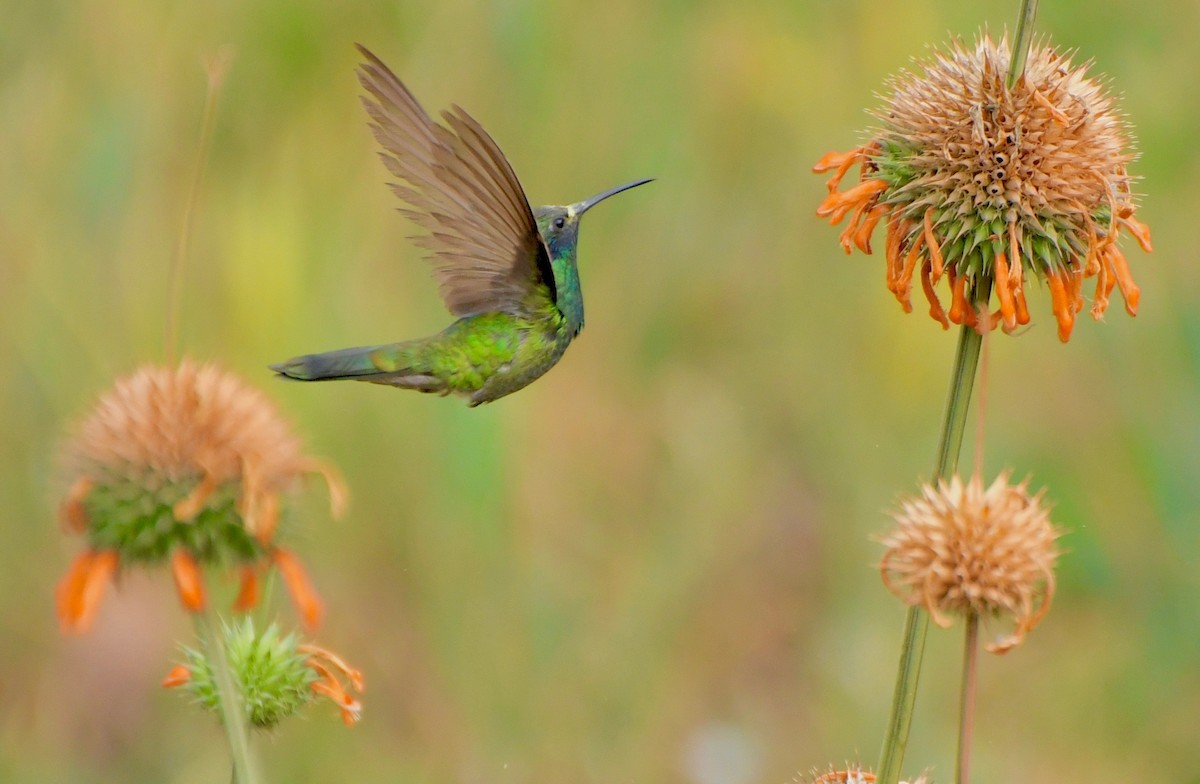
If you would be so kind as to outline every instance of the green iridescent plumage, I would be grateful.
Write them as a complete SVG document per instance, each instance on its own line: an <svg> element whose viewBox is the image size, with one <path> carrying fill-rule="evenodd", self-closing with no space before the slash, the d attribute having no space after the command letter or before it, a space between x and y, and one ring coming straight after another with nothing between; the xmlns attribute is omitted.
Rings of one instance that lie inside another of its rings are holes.
<svg viewBox="0 0 1200 784"><path fill-rule="evenodd" d="M400 211L428 232L414 240L429 251L444 302L459 319L437 335L422 339L301 356L270 367L281 375L299 380L351 379L445 394L466 395L472 405L492 401L528 385L554 366L583 326L583 304L576 262L579 219L589 208L612 195L650 181L645 179L622 185L575 204L531 209L517 178L496 144L470 115L457 106L441 114L446 126L435 124L395 75L367 49L358 47L366 59L358 76L369 95L362 98L385 165L399 181L390 187L407 206Z"/></svg>

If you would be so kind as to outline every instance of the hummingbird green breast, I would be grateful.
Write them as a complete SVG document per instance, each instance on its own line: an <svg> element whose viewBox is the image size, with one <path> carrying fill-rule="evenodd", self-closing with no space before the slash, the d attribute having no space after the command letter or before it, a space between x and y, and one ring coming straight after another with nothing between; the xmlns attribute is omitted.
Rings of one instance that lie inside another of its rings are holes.
<svg viewBox="0 0 1200 784"><path fill-rule="evenodd" d="M362 97L383 163L398 181L390 187L406 205L400 211L428 232L414 241L428 250L446 307L459 319L435 336L391 344L345 349L301 356L270 367L282 376L303 381L351 379L444 394L455 393L467 396L472 406L491 401L525 387L555 365L583 326L584 310L576 259L580 216L610 196L651 181L646 178L622 185L572 205L531 208L515 174L495 142L471 116L457 106L441 114L446 125L435 124L400 80L374 55L359 45L366 62L359 68L359 80L369 95Z"/></svg>

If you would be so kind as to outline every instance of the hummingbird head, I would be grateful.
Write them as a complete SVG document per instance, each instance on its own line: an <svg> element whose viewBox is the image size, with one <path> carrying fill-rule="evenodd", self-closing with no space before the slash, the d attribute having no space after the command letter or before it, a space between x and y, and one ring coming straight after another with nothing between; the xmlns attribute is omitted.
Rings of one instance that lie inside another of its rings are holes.
<svg viewBox="0 0 1200 784"><path fill-rule="evenodd" d="M605 199L629 189L651 182L653 179L641 179L612 188L582 201L564 206L543 206L535 209L534 214L539 232L549 248L551 257L557 257L561 252L573 250L578 240L578 232L579 218L588 210Z"/></svg>

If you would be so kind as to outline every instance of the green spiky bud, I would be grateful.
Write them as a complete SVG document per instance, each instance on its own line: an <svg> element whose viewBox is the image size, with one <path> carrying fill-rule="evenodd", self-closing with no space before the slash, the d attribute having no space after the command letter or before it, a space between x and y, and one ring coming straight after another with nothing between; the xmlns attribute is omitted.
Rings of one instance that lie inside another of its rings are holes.
<svg viewBox="0 0 1200 784"><path fill-rule="evenodd" d="M362 691L362 676L332 653L313 645L302 643L295 633L283 635L274 623L259 633L250 618L231 625L222 623L223 633L221 637L235 686L239 693L246 718L254 726L268 730L320 697L325 697L336 703L347 725L356 722L362 707L349 693L349 689ZM163 686L183 688L194 697L196 702L219 716L221 698L212 664L205 652L186 646L182 648L185 660L170 671Z"/></svg>

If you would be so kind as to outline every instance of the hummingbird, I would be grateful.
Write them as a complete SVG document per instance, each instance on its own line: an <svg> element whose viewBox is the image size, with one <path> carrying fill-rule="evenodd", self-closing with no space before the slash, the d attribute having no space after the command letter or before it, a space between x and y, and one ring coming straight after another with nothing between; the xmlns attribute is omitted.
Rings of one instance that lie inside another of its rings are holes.
<svg viewBox="0 0 1200 784"><path fill-rule="evenodd" d="M640 178L569 205L531 208L519 181L499 147L475 119L457 105L441 113L444 126L431 119L405 85L369 49L357 46L364 59L357 76L367 95L361 96L384 165L398 181L389 186L405 205L399 211L428 233L411 238L428 252L445 306L458 319L438 334L419 339L305 355L269 367L282 376L303 381L350 379L445 395L454 393L467 397L470 406L493 401L527 386L555 365L584 325L584 309L576 258L580 217L610 196L652 181Z"/></svg>

